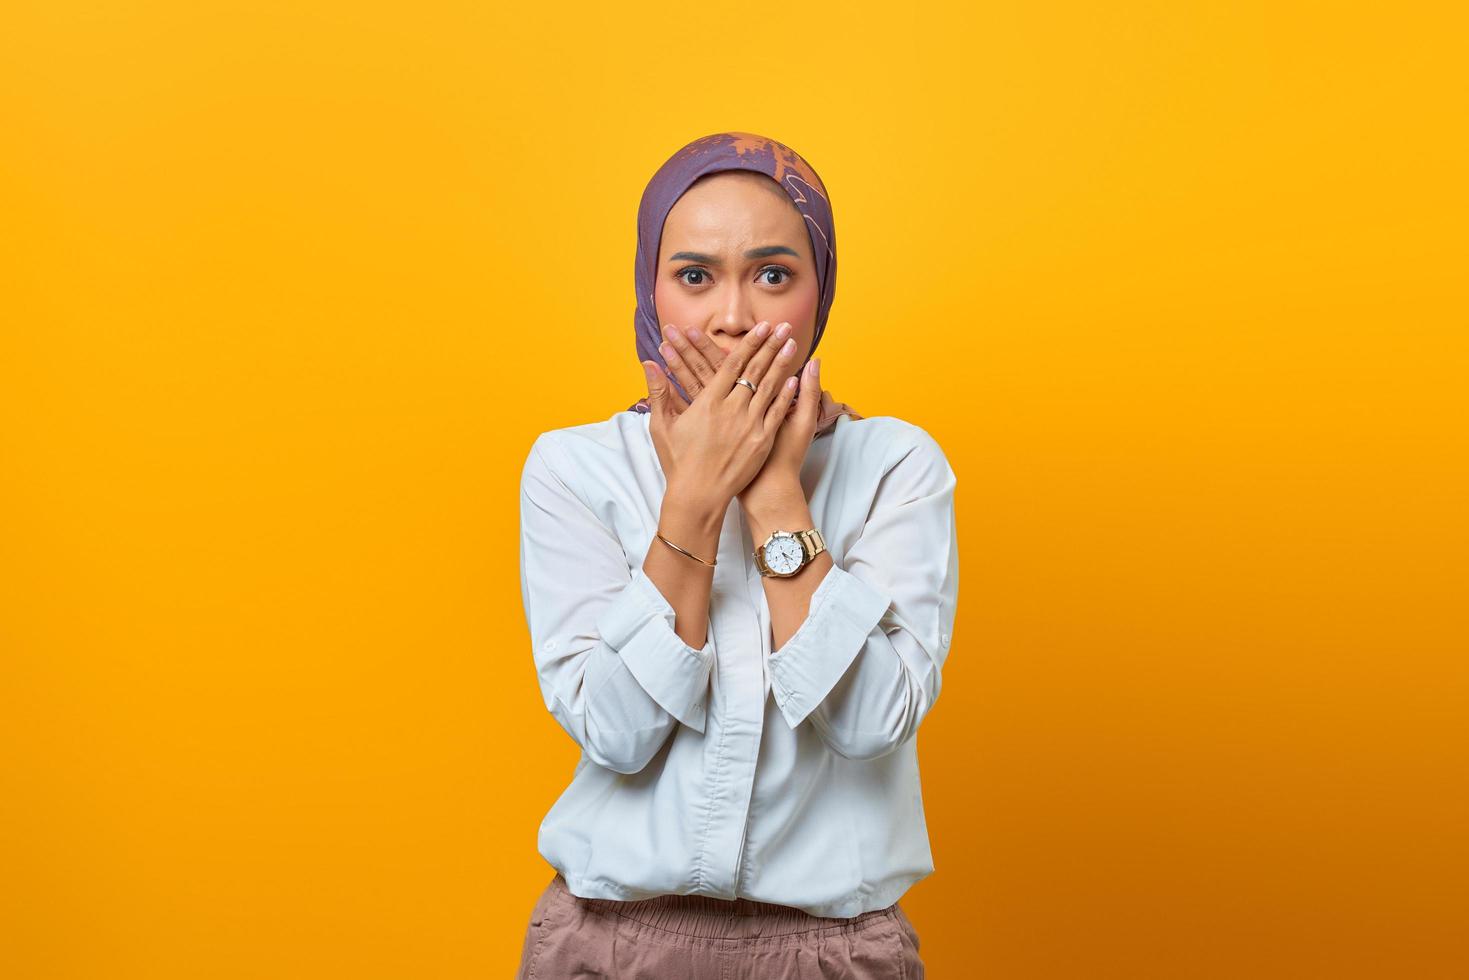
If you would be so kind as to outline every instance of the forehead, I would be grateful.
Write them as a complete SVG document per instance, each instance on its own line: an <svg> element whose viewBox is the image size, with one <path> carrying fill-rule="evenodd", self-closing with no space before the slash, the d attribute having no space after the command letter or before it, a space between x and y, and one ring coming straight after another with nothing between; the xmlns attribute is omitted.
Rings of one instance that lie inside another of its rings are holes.
<svg viewBox="0 0 1469 980"><path fill-rule="evenodd" d="M773 181L761 174L737 172L717 174L689 188L675 204L665 219L661 251L697 246L704 250L730 248L751 244L786 244L805 254L806 235L804 221L792 202Z"/></svg>

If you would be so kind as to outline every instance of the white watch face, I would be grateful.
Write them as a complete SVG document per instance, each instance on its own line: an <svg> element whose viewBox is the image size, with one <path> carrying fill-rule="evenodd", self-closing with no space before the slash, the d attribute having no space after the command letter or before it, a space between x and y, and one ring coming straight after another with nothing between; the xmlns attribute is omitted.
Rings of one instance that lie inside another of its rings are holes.
<svg viewBox="0 0 1469 980"><path fill-rule="evenodd" d="M768 567L775 572L782 574L792 573L801 567L804 557L804 552L799 542L795 538L777 537L764 546L764 560Z"/></svg>

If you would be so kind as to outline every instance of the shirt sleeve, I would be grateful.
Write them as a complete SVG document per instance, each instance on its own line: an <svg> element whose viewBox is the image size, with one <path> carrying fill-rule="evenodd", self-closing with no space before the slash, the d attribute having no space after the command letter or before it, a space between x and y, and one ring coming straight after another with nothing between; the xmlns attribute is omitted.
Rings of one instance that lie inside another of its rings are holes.
<svg viewBox="0 0 1469 980"><path fill-rule="evenodd" d="M912 427L917 437L880 479L870 513L858 538L824 576L811 597L807 617L785 644L767 658L772 689L782 714L792 729L808 719L832 750L851 759L870 759L889 754L913 736L938 696L955 617L958 585L958 553L954 503L956 477L938 444L922 428Z"/></svg>
<svg viewBox="0 0 1469 980"><path fill-rule="evenodd" d="M611 531L565 481L572 460L545 432L532 446L522 470L520 505L520 561L522 593L538 680L545 704L556 720L595 763L625 774L640 771L660 749L678 722L703 733L710 676L715 656L712 638L700 649L692 649L675 633L676 611L640 567L629 570L626 552Z"/></svg>

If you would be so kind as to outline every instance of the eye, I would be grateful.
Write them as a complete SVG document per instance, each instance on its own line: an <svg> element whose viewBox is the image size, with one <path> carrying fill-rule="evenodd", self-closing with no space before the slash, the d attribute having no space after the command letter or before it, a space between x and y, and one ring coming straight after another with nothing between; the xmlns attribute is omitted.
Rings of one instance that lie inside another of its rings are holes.
<svg viewBox="0 0 1469 980"><path fill-rule="evenodd" d="M789 268L779 265L763 267L757 274L757 281L761 281L764 285L775 286L784 286L794 274ZM707 269L695 266L689 266L674 273L674 278L688 286L697 286L705 284L710 275ZM772 282L769 278L760 279L772 275L784 277ZM686 276L698 277L692 279Z"/></svg>

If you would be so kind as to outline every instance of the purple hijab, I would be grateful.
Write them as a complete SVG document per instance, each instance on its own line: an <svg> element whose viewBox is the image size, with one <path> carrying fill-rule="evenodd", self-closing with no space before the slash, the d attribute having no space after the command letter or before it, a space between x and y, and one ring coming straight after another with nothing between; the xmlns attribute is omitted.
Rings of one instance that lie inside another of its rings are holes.
<svg viewBox="0 0 1469 980"><path fill-rule="evenodd" d="M745 132L724 132L696 139L672 155L653 176L643 192L639 208L636 270L635 346L639 361L652 360L663 369L680 393L687 394L669 372L658 347L663 338L654 303L657 259L663 227L668 213L691 184L701 177L718 171L749 170L765 174L775 180L803 216L812 247L819 290L819 296L812 347L807 359L814 355L823 334L834 297L837 265L832 211L824 185L812 167L796 151L772 139ZM840 414L860 419L861 415L823 390L817 435L831 430ZM645 396L626 409L638 412L650 411Z"/></svg>

